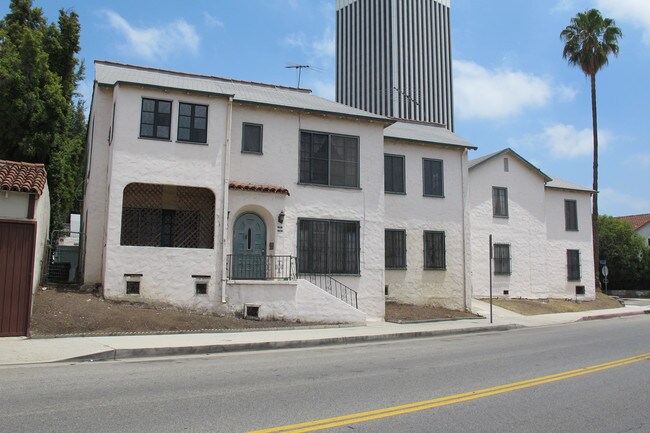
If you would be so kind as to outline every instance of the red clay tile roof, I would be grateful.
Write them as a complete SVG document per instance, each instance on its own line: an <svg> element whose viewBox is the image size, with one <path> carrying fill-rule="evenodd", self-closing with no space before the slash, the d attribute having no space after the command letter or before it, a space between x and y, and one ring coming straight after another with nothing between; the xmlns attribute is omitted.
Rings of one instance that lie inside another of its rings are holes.
<svg viewBox="0 0 650 433"><path fill-rule="evenodd" d="M38 197L42 194L46 184L47 174L44 165L31 163L0 160L0 190L5 191L11 191L33 193Z"/></svg>
<svg viewBox="0 0 650 433"><path fill-rule="evenodd" d="M616 217L619 219L627 222L631 224L635 231L639 229L650 222L650 214L638 214L640 215L635 215Z"/></svg>
<svg viewBox="0 0 650 433"><path fill-rule="evenodd" d="M231 189L248 191L259 192L264 192L286 194L288 197L290 194L288 189L282 186L273 185L269 185L231 181L229 184L229 188Z"/></svg>

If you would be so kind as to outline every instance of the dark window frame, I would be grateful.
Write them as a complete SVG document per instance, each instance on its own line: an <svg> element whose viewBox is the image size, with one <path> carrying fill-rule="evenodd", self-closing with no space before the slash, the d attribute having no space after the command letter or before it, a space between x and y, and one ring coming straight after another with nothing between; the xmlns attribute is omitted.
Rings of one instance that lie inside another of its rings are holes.
<svg viewBox="0 0 650 433"><path fill-rule="evenodd" d="M581 281L581 275L580 250L567 249L567 281Z"/></svg>
<svg viewBox="0 0 650 433"><path fill-rule="evenodd" d="M142 97L141 106L141 113L139 134L139 138L169 141L171 136L171 120L173 112L173 101L169 100L149 98L147 97ZM169 103L169 113L163 113L159 111L160 103ZM153 128L153 133L150 135L143 134L143 125L151 125ZM145 112L145 101L154 101L154 111L146 110ZM144 113L153 113L153 122L144 122ZM159 127L167 127L167 136L162 136L157 133Z"/></svg>
<svg viewBox="0 0 650 433"><path fill-rule="evenodd" d="M306 274L318 274L360 276L360 221L328 219L299 218L297 226L298 232L297 240L298 262L298 272ZM346 245L345 233L349 228L353 228L354 234L353 245ZM321 231L322 239L313 239L320 235L316 230L318 224L322 230L326 225L326 232ZM315 245L319 241L324 241L326 245ZM341 245L336 244L343 241ZM306 234L307 239L303 238Z"/></svg>
<svg viewBox="0 0 650 433"><path fill-rule="evenodd" d="M406 254L407 250L406 239L406 230L402 229L385 229L385 269L398 270L406 270L407 268Z"/></svg>
<svg viewBox="0 0 650 433"><path fill-rule="evenodd" d="M578 219L577 208L577 200L566 199L564 200L565 218L565 231L579 231Z"/></svg>
<svg viewBox="0 0 650 433"><path fill-rule="evenodd" d="M263 155L263 124L252 123L248 122L242 122L242 136L241 153L256 154ZM246 146L247 142L246 141L247 134L246 133L247 127L259 127L259 150L255 150L247 149Z"/></svg>
<svg viewBox="0 0 650 433"><path fill-rule="evenodd" d="M512 275L512 264L511 245L502 243L494 243L493 247L494 275Z"/></svg>
<svg viewBox="0 0 650 433"><path fill-rule="evenodd" d="M446 270L446 233L443 231L424 231L423 236L424 270ZM436 247L440 247L442 250L440 255L440 251L436 252ZM431 236L431 240L427 238Z"/></svg>
<svg viewBox="0 0 650 433"><path fill-rule="evenodd" d="M198 144L207 144L207 131L208 127L209 105L185 102L179 102L178 114L177 137L176 136L178 142ZM181 126L181 118L190 118L190 127ZM196 127L196 123L197 119L204 119L205 123L205 128L200 128ZM205 116L198 116L196 112L197 107L201 107L205 108ZM189 138L180 138L181 133L181 129L189 131ZM190 106L190 115L183 114L183 106Z"/></svg>
<svg viewBox="0 0 650 433"><path fill-rule="evenodd" d="M357 136L333 133L329 133L307 130L300 130L299 175L299 184L308 185L314 185L341 188L360 189L360 165L361 161L360 146L360 137ZM355 145L356 161L336 160L332 160L332 143L333 139L351 139L355 140ZM332 166L335 161L340 164L353 164L355 167L355 177L353 185L332 183ZM317 136L320 137L327 137L327 159L325 160L324 156L318 157L313 156L313 138ZM326 161L327 170L327 179L316 179L317 175L314 172L314 161L319 161L323 162ZM311 138L308 151L304 150L305 143L303 139L305 135L309 135ZM307 164L306 168L303 164Z"/></svg>
<svg viewBox="0 0 650 433"><path fill-rule="evenodd" d="M422 168L423 190L423 196L428 197L433 197L444 198L444 161L441 159L426 158L422 158ZM439 182L435 182L434 169L434 163L440 163L439 167L440 171L439 176L440 177ZM430 166L431 170L429 174L431 178L431 186L432 190L428 191L427 184L428 184L427 180L427 166ZM435 190L437 185L439 188L439 193Z"/></svg>
<svg viewBox="0 0 650 433"><path fill-rule="evenodd" d="M405 159L405 155L391 154L384 153L384 192L392 194L406 194L406 178ZM394 170L396 161L401 161L401 179L397 179ZM401 182L401 190L399 187L400 185L395 186L395 184Z"/></svg>
<svg viewBox="0 0 650 433"><path fill-rule="evenodd" d="M509 218L508 192L508 187L500 187L492 186L492 197L493 213L493 217L498 218ZM502 191L503 193L503 205L499 207L499 201L501 200L501 196L498 193Z"/></svg>

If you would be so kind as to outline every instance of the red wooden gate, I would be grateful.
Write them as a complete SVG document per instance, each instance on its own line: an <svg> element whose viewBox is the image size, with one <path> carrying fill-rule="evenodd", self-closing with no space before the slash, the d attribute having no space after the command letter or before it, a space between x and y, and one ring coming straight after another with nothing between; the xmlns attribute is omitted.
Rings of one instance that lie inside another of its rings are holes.
<svg viewBox="0 0 650 433"><path fill-rule="evenodd" d="M0 336L23 336L28 334L31 309L33 272L35 244L36 223L32 221L0 220Z"/></svg>

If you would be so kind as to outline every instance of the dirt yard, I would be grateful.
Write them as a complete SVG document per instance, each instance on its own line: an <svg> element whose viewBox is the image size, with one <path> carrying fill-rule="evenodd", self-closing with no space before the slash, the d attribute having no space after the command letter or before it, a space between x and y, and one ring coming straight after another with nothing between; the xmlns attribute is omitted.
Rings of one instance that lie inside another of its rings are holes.
<svg viewBox="0 0 650 433"><path fill-rule="evenodd" d="M525 315L533 315L557 313L570 312L575 312L606 309L621 308L624 306L616 299L608 296L601 293L597 293L596 300L592 301L577 302L570 300L551 299L545 300L507 299L493 299L494 305ZM490 299L482 299L487 303Z"/></svg>
<svg viewBox="0 0 650 433"><path fill-rule="evenodd" d="M315 324L277 321L265 321L247 320L234 317L185 312L171 307L155 307L137 303L117 302L105 300L93 293L50 289L40 290L35 294L31 330L33 336L78 335L111 335L127 333L149 333L186 332L208 330L243 330L259 328L281 328L303 326L311 326ZM410 305L386 304L386 319L394 321L430 320L435 319L448 319L460 317L475 317L471 314L431 307L419 307Z"/></svg>

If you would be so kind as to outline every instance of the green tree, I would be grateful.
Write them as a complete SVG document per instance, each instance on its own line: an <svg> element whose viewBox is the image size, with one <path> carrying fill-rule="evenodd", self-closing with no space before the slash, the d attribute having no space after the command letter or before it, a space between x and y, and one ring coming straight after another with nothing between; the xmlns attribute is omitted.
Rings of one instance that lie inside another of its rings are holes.
<svg viewBox="0 0 650 433"><path fill-rule="evenodd" d="M67 220L68 214L79 207L75 199L78 186L83 178L81 165L86 130L83 103L75 93L76 84L83 79L84 65L75 57L80 50L79 40L80 30L78 15L73 12L59 11L58 25L48 24L41 9L32 7L32 0L11 0L10 11L0 23L0 159L46 163L52 206L52 225L57 227Z"/></svg>
<svg viewBox="0 0 650 433"><path fill-rule="evenodd" d="M608 62L610 54L617 56L619 52L618 40L623 37L621 31L615 24L615 20L608 18L603 18L600 12L596 8L578 14L572 18L570 24L561 32L560 37L564 43L563 56L570 65L579 67L586 76L590 78L591 84L593 147L593 197L592 214L594 261L594 270L596 277L596 287L601 288L598 277L599 271L599 242L598 209L598 140L597 117L596 88L596 75Z"/></svg>
<svg viewBox="0 0 650 433"><path fill-rule="evenodd" d="M624 287L630 285L634 286L650 283L650 249L643 238L635 232L630 224L613 217L604 215L599 217L601 257L606 260L609 271L609 283L611 288Z"/></svg>

